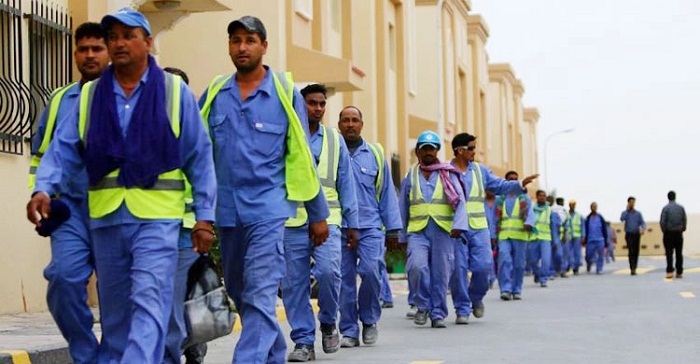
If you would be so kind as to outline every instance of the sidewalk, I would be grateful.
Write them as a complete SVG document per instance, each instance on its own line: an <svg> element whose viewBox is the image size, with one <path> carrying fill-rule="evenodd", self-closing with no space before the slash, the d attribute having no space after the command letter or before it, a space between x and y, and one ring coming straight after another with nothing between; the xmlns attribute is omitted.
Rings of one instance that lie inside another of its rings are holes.
<svg viewBox="0 0 700 364"><path fill-rule="evenodd" d="M10 315L0 315L0 364L71 364L72 360L69 355L66 342L56 326L49 312L25 313ZM404 279L395 280L391 279L391 286L394 294L405 294L407 290L407 283ZM286 315L280 299L278 306L277 315L280 322L286 321ZM101 327L99 322L96 322L93 329L99 337ZM240 317L234 326L234 332L241 330ZM313 301L314 310L318 311L317 305ZM97 317L98 311L93 309L93 314ZM396 275L395 277L402 277L405 275Z"/></svg>

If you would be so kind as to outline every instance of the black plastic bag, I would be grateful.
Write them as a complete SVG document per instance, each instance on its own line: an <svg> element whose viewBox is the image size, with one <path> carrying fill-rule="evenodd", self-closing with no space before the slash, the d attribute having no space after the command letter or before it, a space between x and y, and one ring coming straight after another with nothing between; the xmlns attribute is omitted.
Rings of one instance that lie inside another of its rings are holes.
<svg viewBox="0 0 700 364"><path fill-rule="evenodd" d="M205 254L200 256L193 264L188 272L187 293L184 308L185 321L188 335L181 347L186 348L190 346L207 342L220 337L228 335L231 331L236 320L236 316L232 309L229 298L209 256Z"/></svg>

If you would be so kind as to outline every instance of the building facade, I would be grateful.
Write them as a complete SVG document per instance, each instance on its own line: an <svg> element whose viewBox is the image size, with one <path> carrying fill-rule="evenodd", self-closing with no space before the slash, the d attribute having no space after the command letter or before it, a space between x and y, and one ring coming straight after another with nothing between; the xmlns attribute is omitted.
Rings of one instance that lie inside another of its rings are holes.
<svg viewBox="0 0 700 364"><path fill-rule="evenodd" d="M489 64L486 46L490 32L484 17L471 13L472 0L262 0L254 1L212 0L114 0L100 1L78 0L37 0L63 10L72 17L71 29L85 21L99 21L104 14L128 5L143 11L151 22L155 39L154 53L160 65L182 68L189 75L191 89L200 95L215 75L235 72L228 53L226 26L230 21L244 15L255 15L263 21L267 29L269 46L264 61L274 69L292 71L298 86L316 82L325 84L330 91L324 124L336 127L340 110L347 105L355 105L362 111L364 120L363 138L384 144L387 156L393 158L394 174L401 177L416 160L413 150L418 133L428 129L439 132L446 147L456 133L469 132L478 136L478 160L487 164L499 175L512 168L525 175L537 172L536 128L539 112L522 106L523 85L508 64ZM44 310L46 284L41 273L51 254L47 239L38 238L25 218L24 209L29 196L26 186L29 157L28 144L18 153L0 153L0 172L4 177L3 201L9 207L0 212L0 227L4 232L0 245L0 296L6 297L0 305L0 313ZM32 0L0 0L0 15L9 19L31 7ZM28 30L11 39L13 32L0 30L3 36L3 47L17 43L28 43L32 37ZM8 133L0 126L4 139L29 137L32 129L26 125L20 132ZM11 96L0 86L0 110L3 114L15 112L4 107ZM46 94L31 95L39 113L45 102ZM450 147L442 148L440 158L446 161L453 157ZM43 88L59 87L58 81L69 82L65 76ZM21 3L23 10L9 11L14 3ZM16 53L15 62L29 62ZM64 60L60 67L67 69L71 63ZM25 72L15 77L29 79ZM0 78L9 77L3 69ZM71 78L79 78L76 70ZM19 22L29 22L20 16Z"/></svg>

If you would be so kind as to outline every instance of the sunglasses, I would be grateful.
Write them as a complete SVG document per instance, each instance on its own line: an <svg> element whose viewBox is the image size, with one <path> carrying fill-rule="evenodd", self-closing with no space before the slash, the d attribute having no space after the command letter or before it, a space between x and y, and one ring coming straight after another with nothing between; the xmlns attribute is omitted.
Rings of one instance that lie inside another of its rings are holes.
<svg viewBox="0 0 700 364"><path fill-rule="evenodd" d="M476 149L476 146L462 146L457 148L455 148L459 150L460 149L464 150L473 151Z"/></svg>

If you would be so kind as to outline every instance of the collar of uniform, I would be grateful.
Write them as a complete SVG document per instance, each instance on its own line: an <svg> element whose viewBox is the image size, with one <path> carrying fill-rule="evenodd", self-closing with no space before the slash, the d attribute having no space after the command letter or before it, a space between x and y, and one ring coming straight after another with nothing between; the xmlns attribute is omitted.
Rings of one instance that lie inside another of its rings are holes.
<svg viewBox="0 0 700 364"><path fill-rule="evenodd" d="M263 65L266 71L266 74L260 85L258 87L249 97L253 95L258 92L265 92L268 96L276 93L274 82L272 76L272 70L267 65ZM220 90L223 91L232 88L236 81L236 77L237 73L234 73L233 78L232 76ZM280 82L284 82L281 79Z"/></svg>
<svg viewBox="0 0 700 364"><path fill-rule="evenodd" d="M324 126L322 123L319 123L319 126L316 132L311 135L313 137L315 135L322 136L320 137L324 136L325 127Z"/></svg>
<svg viewBox="0 0 700 364"><path fill-rule="evenodd" d="M69 97L71 98L80 96L81 88L80 82L78 82L67 90L63 97Z"/></svg>

